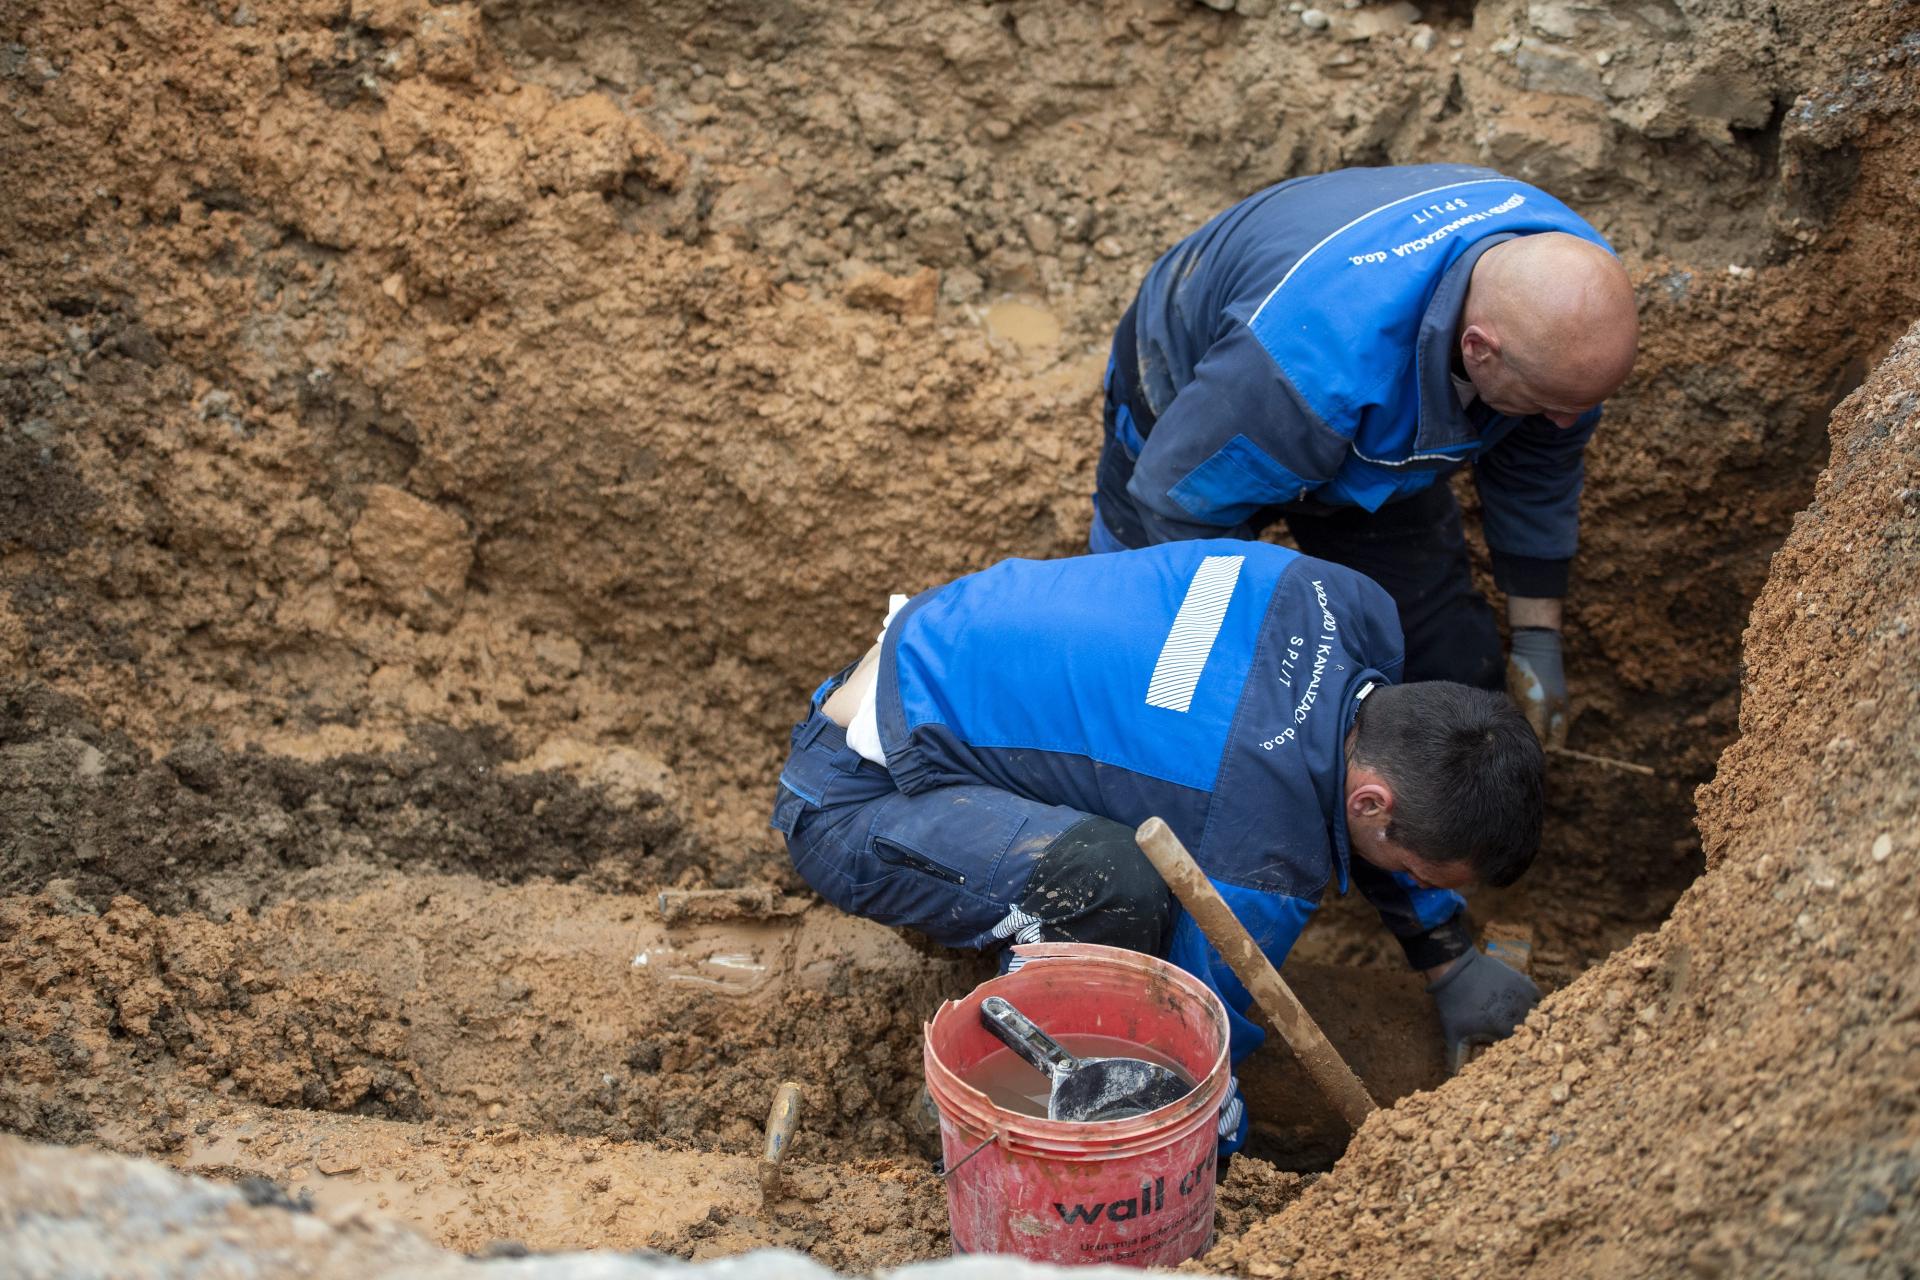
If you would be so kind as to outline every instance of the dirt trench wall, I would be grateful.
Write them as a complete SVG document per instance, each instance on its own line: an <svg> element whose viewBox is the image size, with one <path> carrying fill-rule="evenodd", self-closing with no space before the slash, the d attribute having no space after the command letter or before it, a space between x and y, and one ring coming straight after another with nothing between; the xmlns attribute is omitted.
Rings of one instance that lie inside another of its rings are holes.
<svg viewBox="0 0 1920 1280"><path fill-rule="evenodd" d="M1228 200L1282 176L1343 164L1455 159L1496 163L1566 194L1621 243L1642 287L1647 353L1592 452L1585 544L1570 627L1580 745L1654 760L1681 782L1639 785L1569 770L1556 781L1563 890L1578 895L1621 873L1646 884L1649 922L1694 870L1684 780L1702 776L1734 724L1734 625L1811 473L1824 413L1920 299L1904 236L1915 215L1899 129L1912 89L1902 6L1659 4L1624 13L1549 3L1362 7L1315 32L1281 6L978 7L433 5L408 0L23 6L0 67L10 199L1 206L0 656L165 754L185 731L308 760L403 751L423 723L502 730L519 767L661 778L727 879L781 874L763 817L767 781L803 693L856 650L882 600L1012 554L1062 555L1084 536L1105 336L1150 257ZM1049 309L1060 336L994 337L980 313L1010 293Z"/></svg>
<svg viewBox="0 0 1920 1280"><path fill-rule="evenodd" d="M1910 1068L1920 1048L1920 786L1912 769L1920 711L1920 663L1910 639L1920 612L1920 324L1835 418L1831 464L1775 563L1746 635L1741 736L1700 798L1710 865L1663 927L1549 999L1516 1035L1438 1091L1417 1095L1367 1122L1339 1166L1273 1219L1225 1242L1203 1265L1258 1277L1474 1274L1906 1275L1920 1250L1920 1087ZM225 1266L302 1264L323 1275L386 1267L469 1269L352 1210L290 1216L264 1184L240 1192L177 1180L136 1161L42 1148L0 1137L0 1233L30 1269L92 1255L111 1270L135 1254L156 1274L199 1274L216 1233ZM336 1153L371 1133L391 1168L541 1169L582 1182L580 1152L537 1140L504 1156L483 1142L384 1130L378 1122L310 1116L311 1133L232 1108L194 1129L205 1159L236 1159L255 1136L289 1169L332 1151L334 1172L360 1169ZM214 928L202 921L175 936L166 970L203 1016L224 1002L209 982L232 956L193 957ZM47 937L135 943L150 919L129 904L95 927L46 920ZM627 1173L634 1182L686 1164L684 1152ZM16 964L13 972L47 988L75 976L71 965L37 977ZM120 1010L129 1034L147 1036L139 1006ZM110 961L79 967L112 977ZM719 1180L747 1181L736 1163ZM1017 1275L1041 1270L997 1261Z"/></svg>
<svg viewBox="0 0 1920 1280"><path fill-rule="evenodd" d="M721 870L685 833L675 795L659 766L628 752L607 753L584 784L554 770L516 769L498 735L422 725L396 749L307 761L267 752L227 750L206 729L184 737L157 759L122 732L103 729L82 702L31 682L0 683L0 821L7 833L0 892L28 893L55 884L65 899L103 907L117 895L130 894L156 909L224 915L326 890L331 867L349 863L465 871L512 884L539 876L625 892Z"/></svg>
<svg viewBox="0 0 1920 1280"><path fill-rule="evenodd" d="M1906 1275L1920 1251L1920 996L1920 666L1912 637L1920 622L1920 325L1835 415L1832 461L1774 564L1745 637L1740 735L1699 797L1709 870L1681 899L1668 923L1543 1003L1522 1029L1456 1080L1369 1120L1334 1171L1285 1212L1209 1258L1219 1269L1260 1276L1491 1274L1608 1275Z"/></svg>
<svg viewBox="0 0 1920 1280"><path fill-rule="evenodd" d="M639 1136L729 1160L730 1209L663 1242L683 1253L786 1240L860 1266L938 1250L932 1175L896 1159L872 1229L827 1201L758 1236L747 1170L771 1081L806 1071L824 1187L868 1177L854 1157L907 1150L916 1011L964 979L904 957L889 977L815 990L767 1017L677 995L637 998L635 889L768 880L786 873L763 816L769 780L804 693L861 646L884 599L1011 554L1061 555L1081 545L1107 333L1149 259L1226 202L1275 179L1347 163L1490 162L1562 193L1619 243L1641 292L1644 357L1593 446L1569 631L1577 745L1657 763L1660 781L1557 769L1551 854L1527 884L1535 905L1606 920L1549 961L1551 985L1659 919L1700 865L1691 789L1744 725L1703 804L1713 866L1672 921L1563 993L1474 1072L1370 1124L1337 1172L1245 1240L1237 1229L1300 1189L1252 1159L1237 1171L1219 1266L1425 1275L1466 1262L1595 1273L1877 1266L1912 1254L1913 682L1912 342L1841 415L1831 472L1754 612L1743 678L1736 636L1827 450L1828 413L1920 310L1920 132L1913 98L1920 6L1686 0L1615 7L1512 0L1334 8L1324 30L1277 4L846 5L0 1L0 827L0 959L7 1128L192 1157L244 1126L264 1137L219 1168L294 1177L312 1137L374 1129L503 1211L467 1219L462 1243L508 1228L520 1130L589 1188L586 1153Z"/></svg>

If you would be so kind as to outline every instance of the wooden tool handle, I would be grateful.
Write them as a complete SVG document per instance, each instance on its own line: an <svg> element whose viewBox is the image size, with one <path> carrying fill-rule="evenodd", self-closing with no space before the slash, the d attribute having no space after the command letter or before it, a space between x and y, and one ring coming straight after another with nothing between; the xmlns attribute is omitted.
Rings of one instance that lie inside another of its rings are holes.
<svg viewBox="0 0 1920 1280"><path fill-rule="evenodd" d="M1283 1038L1329 1103L1356 1129L1377 1107L1371 1096L1195 862L1189 852L1162 819L1151 817L1135 833L1138 844L1171 890L1256 1001L1270 1015Z"/></svg>
<svg viewBox="0 0 1920 1280"><path fill-rule="evenodd" d="M799 1123L802 1097L801 1086L793 1082L784 1082L778 1087L770 1109L765 1132L765 1146L760 1167L761 1208L766 1211L781 1199L784 1189L781 1165Z"/></svg>
<svg viewBox="0 0 1920 1280"><path fill-rule="evenodd" d="M763 1162L769 1165L778 1165L783 1159L797 1127L800 1118L802 1094L800 1084L785 1081L777 1090L772 1103L766 1127Z"/></svg>

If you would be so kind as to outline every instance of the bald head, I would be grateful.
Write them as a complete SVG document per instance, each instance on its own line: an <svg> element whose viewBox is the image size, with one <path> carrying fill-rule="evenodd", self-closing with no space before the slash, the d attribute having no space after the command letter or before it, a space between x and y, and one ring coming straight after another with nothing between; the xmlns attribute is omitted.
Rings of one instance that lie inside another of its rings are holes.
<svg viewBox="0 0 1920 1280"><path fill-rule="evenodd" d="M1561 233L1539 233L1502 242L1483 253L1473 270L1458 332L1462 361L1482 400L1500 413L1539 413L1565 425L1612 394L1630 373L1637 349L1637 320L1634 293L1624 268L1612 254L1587 240Z"/></svg>

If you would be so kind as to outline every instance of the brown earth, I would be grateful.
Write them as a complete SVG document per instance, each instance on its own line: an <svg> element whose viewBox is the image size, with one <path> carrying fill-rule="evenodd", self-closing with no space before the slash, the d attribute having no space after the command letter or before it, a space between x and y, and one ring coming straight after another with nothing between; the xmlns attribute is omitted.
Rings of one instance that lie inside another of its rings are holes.
<svg viewBox="0 0 1920 1280"><path fill-rule="evenodd" d="M1569 1275L1912 1275L1920 1252L1920 862L1920 667L1912 640L1920 604L1920 324L1836 415L1832 464L1780 553L1746 634L1740 737L1699 799L1710 864L1664 925L1545 1001L1520 1031L1441 1089L1409 1098L1366 1123L1336 1168L1283 1213L1207 1258L1213 1269L1260 1276L1425 1275L1460 1272Z"/></svg>
<svg viewBox="0 0 1920 1280"><path fill-rule="evenodd" d="M1911 355L1888 367L1835 423L1835 467L1805 519L1831 411L1920 310L1915 84L1920 5L1690 0L1620 8L1520 0L1336 7L1324 32L1270 1L960 8L308 0L130 4L0 0L0 894L0 1126L388 1203L449 1245L657 1246L690 1256L783 1242L859 1269L946 1248L915 1106L918 1019L982 970L805 905L764 818L769 781L805 692L859 649L885 599L1012 554L1065 555L1083 542L1106 334L1150 258L1221 205L1273 179L1343 164L1482 160L1553 188L1616 240L1640 288L1644 354L1592 447L1569 635L1576 747L1657 765L1658 779L1556 765L1549 857L1521 888L1475 899L1476 913L1533 925L1538 975L1563 991L1510 1046L1370 1125L1339 1167L1262 1228L1306 1183L1249 1158L1222 1189L1222 1266L1428 1273L1464 1261L1582 1271L1803 1269L1832 1241L1871 1274L1911 1257L1911 1100L1887 1065L1911 1045L1911 871L1913 666L1896 643L1913 604ZM1383 1097L1439 1082L1422 996L1395 973L1325 977L1323 1011ZM1256 1152L1289 1169L1326 1168L1341 1136L1279 1063L1267 1066ZM792 1075L808 1093L796 1199L759 1218L748 1171L773 1084ZM1302 940L1301 962L1396 969L1391 943L1350 904L1337 904ZM664 919L655 890L763 886L765 912L716 921Z"/></svg>

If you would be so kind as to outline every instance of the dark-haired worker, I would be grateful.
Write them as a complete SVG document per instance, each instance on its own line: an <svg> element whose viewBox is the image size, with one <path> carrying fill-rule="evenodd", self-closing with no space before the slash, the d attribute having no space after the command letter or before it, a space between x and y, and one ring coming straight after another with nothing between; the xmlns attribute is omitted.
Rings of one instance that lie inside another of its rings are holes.
<svg viewBox="0 0 1920 1280"><path fill-rule="evenodd" d="M1235 1062L1262 1042L1244 989L1169 894L1132 837L1147 816L1164 818L1277 966L1327 889L1358 885L1429 982L1450 1049L1507 1035L1539 997L1532 982L1473 946L1456 888L1512 883L1536 855L1542 823L1543 749L1507 697L1452 682L1399 683L1403 641L1394 602L1364 575L1269 544L1219 540L1049 561L1010 560L897 604L872 650L816 690L781 774L772 824L784 833L795 868L825 899L854 914L920 930L945 946L989 950L1016 941L1072 940L1129 948L1167 958L1219 991L1229 1009ZM1222 1151L1238 1149L1247 1124L1237 1091L1222 1117Z"/></svg>

